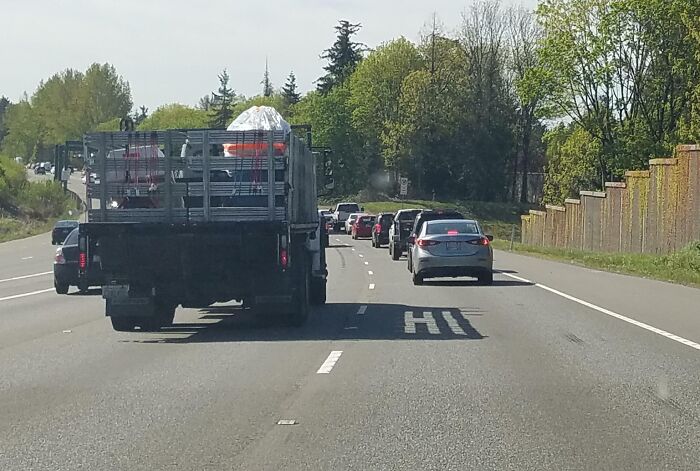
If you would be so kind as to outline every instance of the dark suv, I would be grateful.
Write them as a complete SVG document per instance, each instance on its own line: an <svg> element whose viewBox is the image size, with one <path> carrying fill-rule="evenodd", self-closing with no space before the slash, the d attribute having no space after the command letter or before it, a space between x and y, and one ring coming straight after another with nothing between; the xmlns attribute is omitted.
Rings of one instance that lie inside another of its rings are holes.
<svg viewBox="0 0 700 471"><path fill-rule="evenodd" d="M396 214L389 232L389 253L393 260L399 260L402 253L406 249L408 237L410 236L416 216L423 210L420 209L401 209Z"/></svg>
<svg viewBox="0 0 700 471"><path fill-rule="evenodd" d="M388 212L378 213L376 219L376 223L372 231L372 247L379 248L384 244L389 244L389 231L394 219L394 213Z"/></svg>
<svg viewBox="0 0 700 471"><path fill-rule="evenodd" d="M464 216L458 211L451 209L435 209L433 210L423 210L417 215L410 235L407 241L407 269L412 272L412 264L411 255L416 235L420 233L423 225L426 221L434 220L453 219L464 219Z"/></svg>

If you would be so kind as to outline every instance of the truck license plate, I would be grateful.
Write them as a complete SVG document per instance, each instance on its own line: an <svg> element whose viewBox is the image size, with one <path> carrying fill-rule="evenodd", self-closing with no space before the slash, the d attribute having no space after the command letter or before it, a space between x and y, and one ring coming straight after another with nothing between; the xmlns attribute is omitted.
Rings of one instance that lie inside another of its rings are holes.
<svg viewBox="0 0 700 471"><path fill-rule="evenodd" d="M129 294L129 285L106 285L102 287L102 295L104 299L124 299L128 298Z"/></svg>

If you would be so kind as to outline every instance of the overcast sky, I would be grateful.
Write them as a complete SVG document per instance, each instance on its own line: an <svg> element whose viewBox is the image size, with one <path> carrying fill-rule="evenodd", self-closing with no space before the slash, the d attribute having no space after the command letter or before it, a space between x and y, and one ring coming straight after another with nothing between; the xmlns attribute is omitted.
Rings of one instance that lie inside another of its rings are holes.
<svg viewBox="0 0 700 471"><path fill-rule="evenodd" d="M217 88L217 73L227 67L235 92L250 96L259 94L267 55L274 87L280 87L293 69L302 92L312 89L324 63L318 55L332 44L335 34L333 27L340 18L364 25L356 39L372 47L402 35L416 41L425 22L436 12L449 32L460 24L460 15L474 0L180 0L0 0L0 93L16 102L25 91L31 95L40 80L66 68L85 69L93 62L110 62L130 83L135 106L145 104L152 110L165 103L177 102L193 105L204 95ZM538 0L502 0L503 6L514 4L534 8Z"/></svg>

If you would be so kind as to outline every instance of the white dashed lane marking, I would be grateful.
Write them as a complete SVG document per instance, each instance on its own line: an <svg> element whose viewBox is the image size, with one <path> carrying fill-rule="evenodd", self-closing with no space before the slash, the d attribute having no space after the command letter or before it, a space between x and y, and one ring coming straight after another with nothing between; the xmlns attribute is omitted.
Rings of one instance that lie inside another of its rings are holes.
<svg viewBox="0 0 700 471"><path fill-rule="evenodd" d="M5 279L0 279L0 283L13 281L31 278L53 274L52 270L47 272L45 272L27 275L19 276L11 278Z"/></svg>
<svg viewBox="0 0 700 471"><path fill-rule="evenodd" d="M317 371L317 374L326 374L330 373L340 357L344 351L332 351L324 362L321 366Z"/></svg>
<svg viewBox="0 0 700 471"><path fill-rule="evenodd" d="M567 294L542 284L533 282L524 278L507 273L500 272L504 275L522 282L533 284L538 287L559 296L602 313L649 331L660 335L700 351L700 344L676 335L622 315L596 305Z"/></svg>
<svg viewBox="0 0 700 471"><path fill-rule="evenodd" d="M366 313L368 306L366 305L361 305L357 312L358 315L363 315Z"/></svg>
<svg viewBox="0 0 700 471"><path fill-rule="evenodd" d="M365 261L364 263L365 265L369 265L369 262Z"/></svg>
<svg viewBox="0 0 700 471"><path fill-rule="evenodd" d="M10 300L15 299L32 296L36 295L55 291L54 287L48 289L42 290L25 293L9 296L0 298L0 301L6 301Z"/></svg>
<svg viewBox="0 0 700 471"><path fill-rule="evenodd" d="M370 290L374 290L375 289L375 285L376 284L373 283L369 284L369 288Z"/></svg>

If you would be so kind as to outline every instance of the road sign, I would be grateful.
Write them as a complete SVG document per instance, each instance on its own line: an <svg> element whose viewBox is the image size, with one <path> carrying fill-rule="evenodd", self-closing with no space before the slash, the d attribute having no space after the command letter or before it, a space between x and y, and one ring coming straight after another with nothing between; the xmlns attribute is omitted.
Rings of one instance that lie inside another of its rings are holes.
<svg viewBox="0 0 700 471"><path fill-rule="evenodd" d="M404 177L400 177L400 194L401 196L405 196L407 195L408 183L408 178Z"/></svg>

